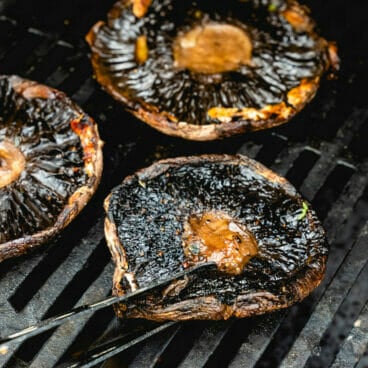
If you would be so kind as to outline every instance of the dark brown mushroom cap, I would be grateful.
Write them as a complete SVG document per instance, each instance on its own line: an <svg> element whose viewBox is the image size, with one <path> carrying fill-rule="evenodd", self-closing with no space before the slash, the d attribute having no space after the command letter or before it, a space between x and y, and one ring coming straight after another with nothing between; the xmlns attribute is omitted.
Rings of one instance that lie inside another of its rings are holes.
<svg viewBox="0 0 368 368"><path fill-rule="evenodd" d="M89 117L63 93L49 87L15 76L0 76L0 149L0 171L6 170L7 154L12 155L11 146L23 159L23 166L19 172L11 181L0 183L0 261L25 253L29 249L39 245L52 237L68 224L82 209L94 192L99 182L102 170L102 143L99 138L96 123Z"/></svg>
<svg viewBox="0 0 368 368"><path fill-rule="evenodd" d="M184 226L190 216L211 211L222 211L251 231L258 244L258 254L251 258L240 275L227 274L218 270L205 272L177 282L127 306L121 305L118 309L120 315L135 318L141 317L156 320L215 319L250 316L285 307L303 299L319 284L324 275L327 251L324 231L314 212L297 192L287 181L255 161L244 156L206 155L204 156L163 160L126 178L121 185L115 188L105 202L105 209L107 213L105 233L116 267L113 282L113 295L120 295L140 287L144 287L182 271L188 266L183 247Z"/></svg>
<svg viewBox="0 0 368 368"><path fill-rule="evenodd" d="M250 0L246 1L236 0L214 2L207 0L195 1L153 0L143 16L135 16L132 1L122 0L115 5L109 14L107 23L99 22L92 28L86 38L92 49L92 63L99 83L115 98L125 104L132 113L155 128L167 134L195 140L210 140L248 131L252 131L271 127L287 122L314 97L322 75L330 66L337 67L336 47L317 35L307 9L292 0ZM176 38L194 29L209 25L228 25L248 35L252 43L251 60L247 63L241 63L236 69L213 74L197 72L176 65L173 48Z"/></svg>

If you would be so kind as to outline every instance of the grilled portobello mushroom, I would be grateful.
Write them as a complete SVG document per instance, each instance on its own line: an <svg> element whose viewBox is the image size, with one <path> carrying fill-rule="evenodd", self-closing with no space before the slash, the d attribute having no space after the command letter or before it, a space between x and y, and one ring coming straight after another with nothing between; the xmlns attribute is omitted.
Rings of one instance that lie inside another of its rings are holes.
<svg viewBox="0 0 368 368"><path fill-rule="evenodd" d="M145 318L153 320L226 319L232 316L247 317L287 307L303 299L320 283L324 274L328 249L323 228L309 204L299 195L291 184L259 163L244 156L216 155L206 155L162 160L128 177L105 200L106 219L105 226L105 235L116 266L113 278L113 294L117 296L142 288L203 263L215 262L216 267L184 277L127 304L120 304L117 308L118 316L132 318Z"/></svg>
<svg viewBox="0 0 368 368"><path fill-rule="evenodd" d="M102 168L102 144L98 134L96 123L89 117L63 93L44 85L15 76L4 76L0 77L0 261L20 255L48 240L59 232L80 212L95 191L100 179Z"/></svg>
<svg viewBox="0 0 368 368"><path fill-rule="evenodd" d="M95 24L86 37L92 51L92 62L97 79L104 89L124 105L137 117L163 133L193 140L210 140L225 137L244 132L269 128L287 122L314 97L324 71L339 68L336 46L318 35L307 8L292 0L235 0L215 2L207 0L193 1L158 0L121 0L111 9L106 23L102 21Z"/></svg>

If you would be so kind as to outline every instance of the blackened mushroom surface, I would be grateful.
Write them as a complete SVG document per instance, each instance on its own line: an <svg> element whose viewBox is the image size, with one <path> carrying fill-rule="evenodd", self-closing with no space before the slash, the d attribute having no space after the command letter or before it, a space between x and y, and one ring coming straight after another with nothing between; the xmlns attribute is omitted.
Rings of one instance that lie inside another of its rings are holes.
<svg viewBox="0 0 368 368"><path fill-rule="evenodd" d="M102 146L95 122L61 92L43 85L15 76L0 76L0 261L19 255L49 239L67 225L81 210L95 191L100 179L102 168Z"/></svg>
<svg viewBox="0 0 368 368"><path fill-rule="evenodd" d="M215 2L207 0L194 1L154 0L147 4L144 15L136 16L134 12L134 1L123 0L115 4L109 14L107 23L99 22L90 30L87 38L92 50L92 62L98 81L114 97L125 104L132 113L155 128L168 134L196 140L210 140L248 131L263 129L281 124L289 120L314 97L322 75L330 67L339 67L335 46L318 36L307 9L292 0L259 0Z"/></svg>
<svg viewBox="0 0 368 368"><path fill-rule="evenodd" d="M116 267L113 282L113 294L119 295L151 284L155 281L162 280L198 263L215 260L218 270L188 277L131 304L119 306L119 314L129 317L142 317L156 320L175 319L220 319L232 316L244 317L286 307L304 298L319 284L324 275L327 252L324 232L314 212L289 183L260 164L244 156L207 155L198 157L178 158L161 161L126 178L121 185L115 188L105 202L105 208L107 213L105 233ZM213 251L226 250L228 246L231 252L214 255ZM238 247L232 254L236 242L245 244L245 248Z"/></svg>

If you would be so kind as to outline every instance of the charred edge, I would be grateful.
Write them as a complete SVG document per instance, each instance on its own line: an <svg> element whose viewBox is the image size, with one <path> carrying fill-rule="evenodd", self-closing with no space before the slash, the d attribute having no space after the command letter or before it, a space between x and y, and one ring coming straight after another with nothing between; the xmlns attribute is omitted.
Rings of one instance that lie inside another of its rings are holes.
<svg viewBox="0 0 368 368"><path fill-rule="evenodd" d="M34 234L9 241L0 245L0 262L6 259L22 255L34 248L48 241L52 238L70 223L86 205L96 190L102 174L103 160L102 149L103 143L99 138L97 124L90 118L83 115L84 127L80 134L76 133L79 136L84 153L89 158L85 162L84 169L88 175L89 179L85 185L77 189L69 198L67 204L57 218L53 226ZM52 99L57 97L65 101L66 104L71 106L74 111L81 116L81 109L68 98L64 93L33 81L23 79L17 76L10 76L9 79L14 90L24 98L29 100L35 98Z"/></svg>
<svg viewBox="0 0 368 368"><path fill-rule="evenodd" d="M105 90L113 96L116 100L125 104L131 113L157 130L165 134L191 140L204 141L227 138L233 135L275 127L285 123L290 120L312 100L315 95L319 85L319 77L312 80L303 82L292 91L289 91L289 96L298 96L298 99L293 99L289 101L290 107L283 102L278 105L266 107L265 112L267 116L262 119L254 120L250 114L244 114L234 111L225 122L215 119L216 123L204 125L199 125L191 124L186 122L178 121L176 117L166 112L159 112L157 107L147 104L134 103L115 89L110 80L96 69L97 77L98 81L103 85ZM258 110L253 108L256 114L263 114L262 109Z"/></svg>
<svg viewBox="0 0 368 368"><path fill-rule="evenodd" d="M126 255L125 250L118 238L117 230L115 225L109 218L107 212L107 217L105 219L105 236L107 244L112 256L113 260L115 264L115 268L113 276L113 281L112 294L115 296L121 296L125 294L126 290L122 286L122 282L123 278L126 279L132 292L137 289L134 275L127 273L128 268L128 264ZM114 307L115 311L120 318L124 317L127 307L124 303L120 303ZM105 201L105 208L108 208L109 202L109 196Z"/></svg>
<svg viewBox="0 0 368 368"><path fill-rule="evenodd" d="M296 1L290 0L286 9L282 10L281 14L288 23L292 26L295 31L300 33L305 32L310 34L316 36L315 31L314 33L315 27L315 23L309 15L311 10L306 6L302 6Z"/></svg>
<svg viewBox="0 0 368 368"><path fill-rule="evenodd" d="M327 70L329 71L328 78L332 79L336 79L338 75L340 68L341 61L338 55L338 48L336 43L332 41L331 41L329 42L328 43L328 57Z"/></svg>
<svg viewBox="0 0 368 368"><path fill-rule="evenodd" d="M37 98L48 99L54 99L59 92L47 86L39 84L36 82L22 79L22 78L13 75L8 78L15 92L22 96L24 99L29 100Z"/></svg>
<svg viewBox="0 0 368 368"><path fill-rule="evenodd" d="M127 318L143 318L160 322L170 320L190 320L194 319L207 320L217 320L228 319L231 317L244 318L258 315L289 307L297 302L301 301L317 288L323 279L326 265L326 256L322 256L316 260L301 274L299 273L294 280L284 287L280 293L272 293L266 290L258 290L254 292L238 296L232 305L228 305L223 303L213 295L186 300L170 305L162 305L154 303L154 307L145 302L144 306L136 304L130 306L123 310Z"/></svg>

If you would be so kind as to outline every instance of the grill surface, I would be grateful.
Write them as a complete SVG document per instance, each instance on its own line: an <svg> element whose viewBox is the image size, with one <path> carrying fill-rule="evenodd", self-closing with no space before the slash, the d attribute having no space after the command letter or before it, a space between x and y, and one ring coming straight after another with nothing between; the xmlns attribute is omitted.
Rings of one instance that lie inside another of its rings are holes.
<svg viewBox="0 0 368 368"><path fill-rule="evenodd" d="M88 56L89 50L82 38L95 21L103 18L114 1L86 0L68 0L53 2L42 0L1 0L0 5L0 74L13 73L48 84L66 92L99 122L101 137L105 142L105 165L103 178L97 194L79 217L54 241L30 255L0 264L0 332L5 336L40 320L68 310L75 306L99 300L109 295L113 268L103 235L103 197L127 175L159 158L202 153L242 153L258 160L289 179L313 205L325 225L331 249L326 278L318 289L302 303L282 312L250 319L219 322L197 321L173 324L153 337L100 364L103 368L122 367L277 367L368 367L368 147L366 143L368 130L368 108L364 91L368 81L366 46L368 42L368 33L364 32L366 11L361 3L344 0L307 0L324 36L338 42L343 64L338 80L323 83L314 101L288 125L273 130L234 138L219 142L195 143L167 137L138 122L101 90L93 78ZM110 308L79 318L12 348L6 355L0 356L0 364L4 367L52 367L80 357L84 351L110 338L121 337L118 341L128 341L159 325L143 321L118 322Z"/></svg>

